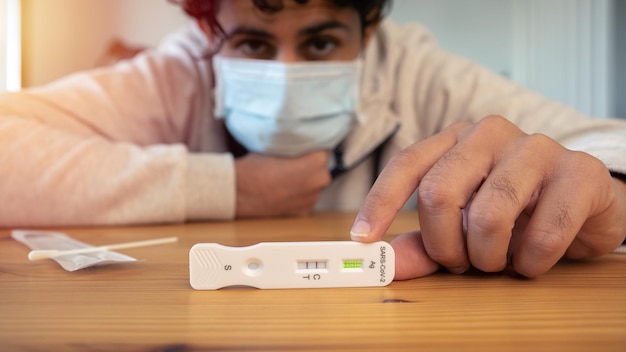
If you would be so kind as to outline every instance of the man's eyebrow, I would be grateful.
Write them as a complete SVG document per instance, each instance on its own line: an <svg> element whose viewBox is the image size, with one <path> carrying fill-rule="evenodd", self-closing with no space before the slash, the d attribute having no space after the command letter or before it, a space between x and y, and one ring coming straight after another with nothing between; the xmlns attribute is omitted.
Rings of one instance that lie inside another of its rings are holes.
<svg viewBox="0 0 626 352"><path fill-rule="evenodd" d="M314 35L325 30L332 29L343 29L349 32L350 28L348 26L340 22L332 20L328 20L330 21L325 21L300 30L298 34L300 36L309 36ZM225 33L225 38L230 38L237 35L246 35L270 39L276 38L273 34L269 32L255 27L247 26L238 26L233 29Z"/></svg>
<svg viewBox="0 0 626 352"><path fill-rule="evenodd" d="M237 35L245 35L265 38L269 39L276 38L273 34L258 28L247 26L239 26L224 34L226 38L230 38Z"/></svg>
<svg viewBox="0 0 626 352"><path fill-rule="evenodd" d="M320 23L300 30L298 34L300 36L309 36L314 35L325 30L332 29L343 29L347 31L351 31L350 30L349 26L337 21L332 20L328 20Z"/></svg>

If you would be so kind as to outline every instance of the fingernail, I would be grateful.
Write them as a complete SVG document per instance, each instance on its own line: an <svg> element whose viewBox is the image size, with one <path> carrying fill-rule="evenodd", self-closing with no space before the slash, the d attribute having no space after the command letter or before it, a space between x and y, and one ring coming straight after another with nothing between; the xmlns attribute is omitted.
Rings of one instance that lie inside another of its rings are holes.
<svg viewBox="0 0 626 352"><path fill-rule="evenodd" d="M362 220L358 220L353 226L350 232L350 234L353 240L360 240L368 237L370 232L370 226L366 221Z"/></svg>
<svg viewBox="0 0 626 352"><path fill-rule="evenodd" d="M458 275L462 274L467 271L467 268L463 267L457 267L453 268L448 268L447 270L451 273L457 275Z"/></svg>

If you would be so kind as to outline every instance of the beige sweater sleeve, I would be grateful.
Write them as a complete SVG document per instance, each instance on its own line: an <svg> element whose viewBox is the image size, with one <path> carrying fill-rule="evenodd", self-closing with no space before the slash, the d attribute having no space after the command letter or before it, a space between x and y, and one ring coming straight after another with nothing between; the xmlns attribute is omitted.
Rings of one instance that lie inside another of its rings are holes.
<svg viewBox="0 0 626 352"><path fill-rule="evenodd" d="M76 74L46 86L17 93L0 95L0 166L2 177L0 184L0 227L74 225L110 225L179 222L196 219L231 219L234 215L234 169L232 157L220 147L221 138L206 142L194 142L195 128L212 126L203 122L210 118L210 108L207 104L208 89L206 68L190 49L194 43L187 38L184 45L174 40L153 51L147 52L130 61L112 67Z"/></svg>

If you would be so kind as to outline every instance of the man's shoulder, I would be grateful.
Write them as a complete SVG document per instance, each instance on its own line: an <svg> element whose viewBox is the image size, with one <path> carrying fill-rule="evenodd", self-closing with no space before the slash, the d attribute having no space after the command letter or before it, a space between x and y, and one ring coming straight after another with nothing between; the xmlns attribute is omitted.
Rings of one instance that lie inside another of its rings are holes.
<svg viewBox="0 0 626 352"><path fill-rule="evenodd" d="M418 43L431 42L435 42L433 35L426 27L416 22L399 24L389 19L385 19L380 25L377 32L376 39L394 46L404 46L406 45L413 46Z"/></svg>
<svg viewBox="0 0 626 352"><path fill-rule="evenodd" d="M364 55L366 77L370 77L380 84L390 79L395 80L397 75L400 74L407 69L406 65L410 65L412 71L415 67L421 67L431 65L428 59L431 53L440 51L438 45L431 33L427 28L417 23L403 24L398 24L388 19L382 22L370 41ZM391 81L386 84L393 84Z"/></svg>
<svg viewBox="0 0 626 352"><path fill-rule="evenodd" d="M190 21L168 35L160 42L156 49L158 52L166 55L177 56L200 59L208 56L210 49L206 38L195 21Z"/></svg>
<svg viewBox="0 0 626 352"><path fill-rule="evenodd" d="M382 22L370 41L365 52L365 59L370 66L385 67L389 67L393 68L405 61L407 57L411 57L413 61L433 50L439 49L437 43L429 30L425 27L417 23L399 24L387 19Z"/></svg>

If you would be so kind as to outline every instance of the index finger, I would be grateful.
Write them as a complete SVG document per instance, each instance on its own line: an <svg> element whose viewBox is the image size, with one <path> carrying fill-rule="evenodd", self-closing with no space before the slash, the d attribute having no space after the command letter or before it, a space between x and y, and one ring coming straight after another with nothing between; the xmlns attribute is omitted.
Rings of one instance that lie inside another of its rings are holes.
<svg viewBox="0 0 626 352"><path fill-rule="evenodd" d="M368 194L354 222L350 233L353 240L361 242L374 242L380 240L388 229L398 212L416 190L421 180L438 159L456 145L460 135L469 126L468 122L454 124L434 136L414 144L400 152L392 158L378 177Z"/></svg>

